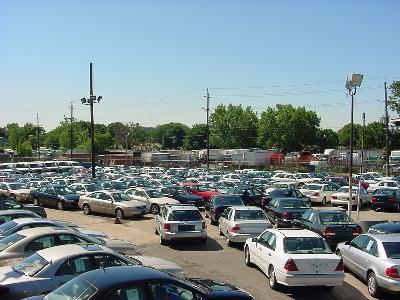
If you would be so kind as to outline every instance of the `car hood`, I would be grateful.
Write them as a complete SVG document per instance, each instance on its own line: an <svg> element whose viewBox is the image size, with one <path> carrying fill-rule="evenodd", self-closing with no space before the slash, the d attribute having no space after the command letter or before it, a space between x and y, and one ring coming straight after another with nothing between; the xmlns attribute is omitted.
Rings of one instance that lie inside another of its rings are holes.
<svg viewBox="0 0 400 300"><path fill-rule="evenodd" d="M181 194L180 193L179 198L182 199L190 201L192 200L193 201L202 201L203 199L202 197L195 195L185 194Z"/></svg>
<svg viewBox="0 0 400 300"><path fill-rule="evenodd" d="M129 200L131 201L114 202L114 204L119 205L122 207L134 207L145 206L146 204L144 202L136 200Z"/></svg>
<svg viewBox="0 0 400 300"><path fill-rule="evenodd" d="M154 203L161 204L179 204L180 202L172 198L166 197L161 197L159 198L150 198L150 201Z"/></svg>
<svg viewBox="0 0 400 300"><path fill-rule="evenodd" d="M138 251L138 246L128 241L124 240L107 238L103 238L100 240L104 241L104 246L105 246L117 252L119 252L126 255L139 255L141 254L139 250Z"/></svg>
<svg viewBox="0 0 400 300"><path fill-rule="evenodd" d="M29 194L31 193L30 189L20 189L16 190L11 191L17 194Z"/></svg>
<svg viewBox="0 0 400 300"><path fill-rule="evenodd" d="M79 200L80 195L78 194L68 194L66 195L58 195L62 197L63 197L68 200L77 201Z"/></svg>
<svg viewBox="0 0 400 300"><path fill-rule="evenodd" d="M139 261L145 266L147 266L155 268L172 274L177 276L184 277L185 275L184 271L180 266L173 262L165 259L155 257L143 256L130 256L133 258Z"/></svg>

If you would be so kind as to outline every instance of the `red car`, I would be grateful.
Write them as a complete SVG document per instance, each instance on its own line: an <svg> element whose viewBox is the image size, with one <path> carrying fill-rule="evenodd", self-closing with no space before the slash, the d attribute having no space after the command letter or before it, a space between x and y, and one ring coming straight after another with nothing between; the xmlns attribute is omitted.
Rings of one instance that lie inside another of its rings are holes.
<svg viewBox="0 0 400 300"><path fill-rule="evenodd" d="M197 184L192 183L188 182L190 183L182 183L183 188L190 193L197 195L203 198L204 200L209 201L212 196L222 194L218 192L207 187Z"/></svg>

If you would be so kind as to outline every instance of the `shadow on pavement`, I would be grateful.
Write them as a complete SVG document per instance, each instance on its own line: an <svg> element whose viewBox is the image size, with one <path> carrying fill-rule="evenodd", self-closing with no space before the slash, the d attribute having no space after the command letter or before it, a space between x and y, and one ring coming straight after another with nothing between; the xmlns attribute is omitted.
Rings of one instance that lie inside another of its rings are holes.
<svg viewBox="0 0 400 300"><path fill-rule="evenodd" d="M216 241L212 238L208 236L207 243L203 244L195 240L192 241L188 240L180 241L176 241L170 242L169 247L174 250L189 251L218 251L223 250L223 247Z"/></svg>

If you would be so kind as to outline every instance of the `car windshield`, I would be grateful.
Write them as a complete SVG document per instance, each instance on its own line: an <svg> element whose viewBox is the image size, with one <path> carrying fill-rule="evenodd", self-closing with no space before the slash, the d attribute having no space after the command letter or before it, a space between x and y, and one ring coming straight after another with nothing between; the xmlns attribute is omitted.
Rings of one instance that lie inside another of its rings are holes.
<svg viewBox="0 0 400 300"><path fill-rule="evenodd" d="M113 182L112 185L113 188L119 190L124 190L128 189L128 187L126 183L122 182Z"/></svg>
<svg viewBox="0 0 400 300"><path fill-rule="evenodd" d="M3 233L9 230L17 225L17 223L13 221L12 221L5 223L1 225L0 226L0 233Z"/></svg>
<svg viewBox="0 0 400 300"><path fill-rule="evenodd" d="M15 243L16 242L24 238L25 237L17 233L14 233L0 240L0 251L2 251L4 250Z"/></svg>
<svg viewBox="0 0 400 300"><path fill-rule="evenodd" d="M349 188L347 187L342 187L338 189L337 192L338 193L349 193ZM353 188L352 191L352 193L357 193L358 188L357 190L357 188Z"/></svg>
<svg viewBox="0 0 400 300"><path fill-rule="evenodd" d="M284 240L284 249L285 253L292 254L332 254L333 252L322 238L318 237L285 237Z"/></svg>
<svg viewBox="0 0 400 300"><path fill-rule="evenodd" d="M342 223L352 223L352 221L348 216L347 214L343 213L331 212L333 213L326 213L320 214L320 220L321 224L325 224Z"/></svg>
<svg viewBox="0 0 400 300"><path fill-rule="evenodd" d="M111 195L114 200L118 202L127 201L131 201L132 199L127 194L123 193L112 193Z"/></svg>
<svg viewBox="0 0 400 300"><path fill-rule="evenodd" d="M89 192L93 192L97 190L98 188L95 184L91 184L89 185L85 185L86 190Z"/></svg>
<svg viewBox="0 0 400 300"><path fill-rule="evenodd" d="M156 190L148 190L146 191L148 196L151 198L159 198L163 197L163 194L160 192Z"/></svg>
<svg viewBox="0 0 400 300"><path fill-rule="evenodd" d="M385 250L387 258L396 259L400 259L400 242L383 242L382 244Z"/></svg>
<svg viewBox="0 0 400 300"><path fill-rule="evenodd" d="M202 220L202 217L199 211L197 210L173 210L169 215L168 220L171 221L197 221Z"/></svg>
<svg viewBox="0 0 400 300"><path fill-rule="evenodd" d="M13 190L24 189L28 188L24 185L19 183L11 183L13 184L9 184L9 188Z"/></svg>
<svg viewBox="0 0 400 300"><path fill-rule="evenodd" d="M320 190L323 188L319 185L305 185L303 188L303 189L308 190Z"/></svg>
<svg viewBox="0 0 400 300"><path fill-rule="evenodd" d="M261 210L236 210L234 218L234 220L266 220L266 217L263 211Z"/></svg>
<svg viewBox="0 0 400 300"><path fill-rule="evenodd" d="M243 203L240 197L218 197L216 198L215 199L215 205L218 206L230 206L239 205L243 205Z"/></svg>
<svg viewBox="0 0 400 300"><path fill-rule="evenodd" d="M14 200L10 198L9 198L2 200L2 201L1 205L3 209L16 209L24 207L21 204Z"/></svg>
<svg viewBox="0 0 400 300"><path fill-rule="evenodd" d="M18 272L22 272L24 274L29 276L33 276L38 272L44 268L49 262L37 253L35 253L30 256L19 263L12 266L13 269Z"/></svg>
<svg viewBox="0 0 400 300"><path fill-rule="evenodd" d="M273 183L275 184L272 184L272 188L280 189L283 188L288 188L288 184L277 183Z"/></svg>
<svg viewBox="0 0 400 300"><path fill-rule="evenodd" d="M57 195L61 195L74 194L74 193L69 187L65 187L63 186L61 187L54 187L55 192Z"/></svg>
<svg viewBox="0 0 400 300"><path fill-rule="evenodd" d="M380 189L376 190L373 194L383 194L393 196L396 194L396 190L384 189Z"/></svg>
<svg viewBox="0 0 400 300"><path fill-rule="evenodd" d="M302 200L293 199L289 199L287 200L283 200L278 202L278 207L281 208L293 209L302 208L309 208L309 206L306 202Z"/></svg>
<svg viewBox="0 0 400 300"><path fill-rule="evenodd" d="M87 282L84 278L76 277L55 290L44 297L44 300L81 300L88 299L96 293L97 289L91 283ZM136 298L131 298L134 299Z"/></svg>

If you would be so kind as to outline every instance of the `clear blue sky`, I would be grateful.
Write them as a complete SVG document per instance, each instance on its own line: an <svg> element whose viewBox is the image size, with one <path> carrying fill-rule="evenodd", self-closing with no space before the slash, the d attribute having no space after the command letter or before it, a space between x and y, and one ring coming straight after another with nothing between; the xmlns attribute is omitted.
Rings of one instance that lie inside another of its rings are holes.
<svg viewBox="0 0 400 300"><path fill-rule="evenodd" d="M77 119L89 120L89 109L78 100L88 94L88 77L89 61L94 63L94 94L103 96L103 102L95 106L95 121L108 124L115 121L139 123L146 127L169 122L181 122L189 125L205 122L204 104L206 87L210 90L212 108L220 103L250 105L259 112L278 103L289 103L317 111L321 118L321 127L337 129L350 121L350 98L346 97L344 82L348 72L359 72L365 74L365 79L356 96L355 121L360 122L362 112L366 113L368 122L377 120L383 113L384 81L400 80L400 0L367 1L305 1L219 1L215 0L193 1L86 1L2 0L0 6L0 127L12 122L36 122L36 113L39 113L40 123L48 130L56 126L69 111L69 101L74 101Z"/></svg>

